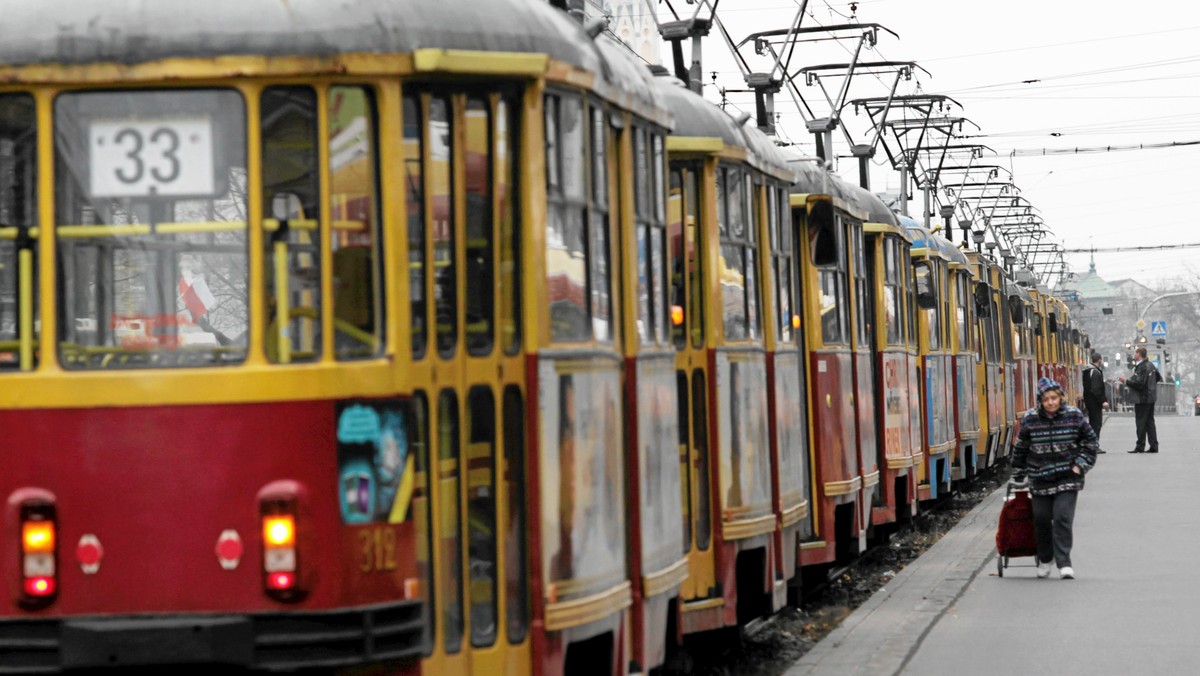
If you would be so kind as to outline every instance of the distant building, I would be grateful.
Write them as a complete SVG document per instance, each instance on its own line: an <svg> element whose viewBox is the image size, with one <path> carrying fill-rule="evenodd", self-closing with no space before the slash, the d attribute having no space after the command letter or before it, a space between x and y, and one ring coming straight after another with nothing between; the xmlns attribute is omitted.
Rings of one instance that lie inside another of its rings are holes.
<svg viewBox="0 0 1200 676"><path fill-rule="evenodd" d="M1075 296L1080 300L1085 299L1092 303L1099 303L1123 296L1129 297L1099 276L1096 270L1094 257L1090 263L1088 272L1082 275L1070 272L1055 291L1066 297ZM1140 284L1131 280L1121 280L1143 288Z"/></svg>
<svg viewBox="0 0 1200 676"><path fill-rule="evenodd" d="M1120 295L1126 298L1137 299L1150 299L1159 294L1158 292L1132 279L1120 279L1111 283L1112 288L1116 290Z"/></svg>

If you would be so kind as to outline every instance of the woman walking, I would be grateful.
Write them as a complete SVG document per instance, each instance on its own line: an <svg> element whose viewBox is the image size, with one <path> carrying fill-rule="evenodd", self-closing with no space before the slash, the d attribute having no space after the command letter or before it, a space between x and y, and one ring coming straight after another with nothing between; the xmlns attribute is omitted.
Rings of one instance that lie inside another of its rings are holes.
<svg viewBox="0 0 1200 676"><path fill-rule="evenodd" d="M1051 573L1051 560L1056 562L1062 579L1074 579L1075 575L1070 558L1073 537L1072 528L1077 496L1084 486L1084 476L1095 464L1099 449L1096 435L1082 411L1075 407L1064 404L1062 387L1051 378L1040 378L1038 385L1038 406L1025 414L1021 421L1018 437L1013 447L1012 465L1016 482L1029 478L1037 543L1037 576L1044 579Z"/></svg>

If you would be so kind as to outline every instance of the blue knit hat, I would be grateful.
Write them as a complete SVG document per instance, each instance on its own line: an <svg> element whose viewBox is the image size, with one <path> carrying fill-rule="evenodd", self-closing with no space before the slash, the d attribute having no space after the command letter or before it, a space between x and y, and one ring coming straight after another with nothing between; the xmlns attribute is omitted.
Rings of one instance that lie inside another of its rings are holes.
<svg viewBox="0 0 1200 676"><path fill-rule="evenodd" d="M1063 392L1060 384L1051 378L1044 377L1039 379L1037 389L1037 393L1039 401L1044 393L1050 390L1058 390L1061 396Z"/></svg>

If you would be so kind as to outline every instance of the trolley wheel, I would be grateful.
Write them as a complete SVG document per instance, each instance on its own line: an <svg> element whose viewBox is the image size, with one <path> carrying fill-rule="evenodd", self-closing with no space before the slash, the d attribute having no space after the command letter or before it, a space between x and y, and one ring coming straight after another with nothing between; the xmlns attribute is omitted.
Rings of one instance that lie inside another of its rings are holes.
<svg viewBox="0 0 1200 676"><path fill-rule="evenodd" d="M997 556L996 564L998 576L1002 578L1004 575L1004 557L1000 555Z"/></svg>

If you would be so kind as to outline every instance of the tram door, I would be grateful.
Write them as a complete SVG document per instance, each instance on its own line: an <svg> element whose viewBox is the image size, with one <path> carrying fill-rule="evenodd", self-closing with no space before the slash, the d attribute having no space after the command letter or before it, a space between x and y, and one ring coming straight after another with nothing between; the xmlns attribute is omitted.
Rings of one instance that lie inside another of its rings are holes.
<svg viewBox="0 0 1200 676"><path fill-rule="evenodd" d="M433 599L426 620L430 628L425 673L496 673L529 669L529 609L525 459L525 389L520 320L518 181L518 126L522 99L516 90L432 87L413 87L403 95L404 187L406 191L411 351L416 429L429 461L417 481L428 512L417 516L422 537L419 555L426 598Z"/></svg>
<svg viewBox="0 0 1200 676"><path fill-rule="evenodd" d="M874 331L875 303L874 286L875 278L874 267L865 265L863 225L856 221L847 221L847 230L849 263L853 272L854 316L855 329L853 333L853 379L855 390L853 401L857 424L861 474L863 478L863 498L861 505L863 533L870 523L871 507L880 504L880 471L877 453L875 402L875 340Z"/></svg>
<svg viewBox="0 0 1200 676"><path fill-rule="evenodd" d="M676 381L678 401L679 458L681 473L681 501L683 509L684 552L688 559L689 575L683 584L681 595L686 602L720 597L716 584L710 478L711 462L707 397L709 378L707 356L703 262L703 219L701 194L705 166L699 161L672 161L670 167L669 224L672 296L672 338L676 351Z"/></svg>

